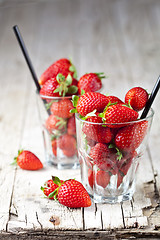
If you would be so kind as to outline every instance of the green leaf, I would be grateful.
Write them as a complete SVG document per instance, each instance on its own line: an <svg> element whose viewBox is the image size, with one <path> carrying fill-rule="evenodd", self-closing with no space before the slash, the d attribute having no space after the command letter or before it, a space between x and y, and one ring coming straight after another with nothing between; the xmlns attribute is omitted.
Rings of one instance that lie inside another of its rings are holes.
<svg viewBox="0 0 160 240"><path fill-rule="evenodd" d="M50 101L50 102L45 104L46 109L48 110L51 106L52 104L55 100L54 100Z"/></svg>
<svg viewBox="0 0 160 240"><path fill-rule="evenodd" d="M85 92L82 88L81 91L81 95L85 94Z"/></svg>
<svg viewBox="0 0 160 240"><path fill-rule="evenodd" d="M69 73L66 79L66 85L68 86L72 84L72 77Z"/></svg>
<svg viewBox="0 0 160 240"><path fill-rule="evenodd" d="M77 93L78 89L78 87L74 85L72 85L68 88L68 92L69 94L73 94Z"/></svg>
<svg viewBox="0 0 160 240"><path fill-rule="evenodd" d="M104 117L104 113L99 113L98 116L102 118Z"/></svg>
<svg viewBox="0 0 160 240"><path fill-rule="evenodd" d="M74 107L76 107L79 99L79 96L75 95L73 95L72 98L72 102Z"/></svg>
<svg viewBox="0 0 160 240"><path fill-rule="evenodd" d="M73 113L78 113L77 109L75 108L73 109L71 109L70 112Z"/></svg>
<svg viewBox="0 0 160 240"><path fill-rule="evenodd" d="M58 74L57 74L56 78L58 83L61 83L65 81L65 76L60 73Z"/></svg>
<svg viewBox="0 0 160 240"><path fill-rule="evenodd" d="M59 178L55 176L52 176L52 178L53 182L59 186L61 185L61 182Z"/></svg>
<svg viewBox="0 0 160 240"><path fill-rule="evenodd" d="M76 69L74 65L73 64L69 67L69 71L74 72L76 71Z"/></svg>
<svg viewBox="0 0 160 240"><path fill-rule="evenodd" d="M55 193L56 195L57 189L56 189L48 195L48 198L50 198L54 197Z"/></svg>

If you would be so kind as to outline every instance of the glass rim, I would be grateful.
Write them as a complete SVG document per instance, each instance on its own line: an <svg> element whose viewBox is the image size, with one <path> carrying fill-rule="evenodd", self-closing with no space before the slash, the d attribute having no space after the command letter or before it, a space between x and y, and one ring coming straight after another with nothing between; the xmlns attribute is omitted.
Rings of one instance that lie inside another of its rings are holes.
<svg viewBox="0 0 160 240"><path fill-rule="evenodd" d="M39 95L40 98L47 100L53 100L66 99L72 99L72 96L49 96L43 95L36 91L36 94Z"/></svg>
<svg viewBox="0 0 160 240"><path fill-rule="evenodd" d="M138 118L137 120L128 122L118 123L106 123L108 122L104 123L97 123L91 122L84 120L79 117L80 114L79 113L75 113L75 115L76 119L80 121L81 122L88 123L86 124L101 125L113 125L122 126L136 123L141 122L145 120L147 120L152 119L154 114L154 110L152 108L149 110L149 114L145 118L141 119Z"/></svg>

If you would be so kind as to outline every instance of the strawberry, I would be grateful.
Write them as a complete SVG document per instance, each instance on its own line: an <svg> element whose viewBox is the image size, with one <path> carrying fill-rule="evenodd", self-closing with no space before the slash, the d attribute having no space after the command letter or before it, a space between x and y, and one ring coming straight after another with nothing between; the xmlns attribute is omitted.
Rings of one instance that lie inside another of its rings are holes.
<svg viewBox="0 0 160 240"><path fill-rule="evenodd" d="M62 149L62 150L65 156L66 155L67 157L71 157L75 155L77 150L76 147L76 141L75 137L72 137L74 136L67 134L62 135L57 141L57 144L60 149Z"/></svg>
<svg viewBox="0 0 160 240"><path fill-rule="evenodd" d="M99 112L102 112L108 103L108 100L106 96L100 93L96 92L87 92L79 97L75 95L72 97L73 101L73 106L77 109L73 109L72 112L78 112L80 115L85 116L89 113L96 109L98 113Z"/></svg>
<svg viewBox="0 0 160 240"><path fill-rule="evenodd" d="M94 164L96 164L99 169L106 171L112 171L116 166L115 162L116 158L115 152L114 154L112 151L113 150L109 148L106 144L102 143L98 143L93 147L92 147L89 154L92 159Z"/></svg>
<svg viewBox="0 0 160 240"><path fill-rule="evenodd" d="M81 93L82 88L85 92L94 92L100 90L102 86L102 83L101 79L104 78L105 78L104 73L88 73L84 75L79 79L78 86L78 90L80 95Z"/></svg>
<svg viewBox="0 0 160 240"><path fill-rule="evenodd" d="M113 96L107 96L108 102L112 103L123 104L125 103L118 98L119 97Z"/></svg>
<svg viewBox="0 0 160 240"><path fill-rule="evenodd" d="M68 119L67 129L67 133L70 135L76 135L76 129L75 116L72 116L72 117Z"/></svg>
<svg viewBox="0 0 160 240"><path fill-rule="evenodd" d="M59 93L58 92L54 92L58 87L59 86L57 80L55 76L54 78L50 79L44 84L40 90L40 95L45 96L51 96L58 97L59 95Z"/></svg>
<svg viewBox="0 0 160 240"><path fill-rule="evenodd" d="M104 121L105 124L106 122L108 126L112 128L117 127L117 125L108 125L108 123L113 123L111 124L117 123L121 123L133 121L137 119L138 117L138 113L132 109L126 106L121 104L117 104L113 105L108 104L108 105L105 109L102 115L101 115ZM120 125L121 127L123 126L121 125Z"/></svg>
<svg viewBox="0 0 160 240"><path fill-rule="evenodd" d="M49 180L45 182L43 188L41 185L41 189L46 196L48 197L50 193L51 193L57 189L58 185L54 183L52 179L49 179ZM60 179L61 183L65 182L62 180L61 180ZM49 199L54 199L54 196L51 198Z"/></svg>
<svg viewBox="0 0 160 240"><path fill-rule="evenodd" d="M53 139L51 142L52 147L52 151L55 156L57 156L57 139Z"/></svg>
<svg viewBox="0 0 160 240"><path fill-rule="evenodd" d="M102 188L106 188L110 181L110 174L109 173L102 170L98 170L96 174L96 181L98 185L104 187Z"/></svg>
<svg viewBox="0 0 160 240"><path fill-rule="evenodd" d="M14 158L14 163L17 163L18 166L23 169L28 170L37 170L43 168L43 165L37 156L31 152L27 150L21 150L19 151L18 152L18 156Z"/></svg>
<svg viewBox="0 0 160 240"><path fill-rule="evenodd" d="M93 188L94 182L94 171L89 168L88 171L88 181L91 188Z"/></svg>
<svg viewBox="0 0 160 240"><path fill-rule="evenodd" d="M52 133L52 131L57 130L64 131L66 127L67 123L65 119L59 117L54 115L50 115L47 119L45 125L45 126L50 133Z"/></svg>
<svg viewBox="0 0 160 240"><path fill-rule="evenodd" d="M58 76L52 78L45 82L40 90L40 94L44 96L53 96L51 97L63 96L63 98L66 94L70 95L75 94L78 90L77 86L73 85L72 82L72 78L70 74L65 78L66 77L61 74L56 75Z"/></svg>
<svg viewBox="0 0 160 240"><path fill-rule="evenodd" d="M61 58L63 59L60 59L55 62L49 67L47 68L41 76L39 81L40 85L42 85L48 80L52 78L58 76L56 75L60 73L62 74L66 77L67 77L69 73L72 77L76 78L77 76L76 70L74 65L71 62L71 61L65 58Z"/></svg>
<svg viewBox="0 0 160 240"><path fill-rule="evenodd" d="M87 123L85 122L83 126L82 132L83 131L86 135L87 137L95 141L96 142L104 143L108 143L110 142L112 138L112 134L110 130L110 128L109 128L104 125L105 126L100 125ZM93 117L91 118L89 118L88 121L90 122L94 121Z"/></svg>
<svg viewBox="0 0 160 240"><path fill-rule="evenodd" d="M58 102L53 102L50 108L51 113L56 116L63 118L69 118L74 114L69 111L72 109L73 109L73 105L72 102L68 99L63 99Z"/></svg>
<svg viewBox="0 0 160 240"><path fill-rule="evenodd" d="M117 189L119 187L122 182L124 177L127 173L132 163L132 159L134 158L130 158L126 161L125 161L121 167L122 168L119 168L117 175Z"/></svg>
<svg viewBox="0 0 160 240"><path fill-rule="evenodd" d="M139 147L143 140L146 134L148 126L148 122L146 121L141 121L137 123L135 123L120 129L117 133L116 137L115 138L115 143L117 147L121 150L126 151L128 152L133 151Z"/></svg>
<svg viewBox="0 0 160 240"><path fill-rule="evenodd" d="M63 183L61 183L59 178L55 177L55 181L54 181L58 186L58 188L49 195L49 198L55 196L59 202L60 203L65 206L72 208L76 208L87 207L91 206L91 200L86 190L83 186L79 181L73 179L67 180Z"/></svg>
<svg viewBox="0 0 160 240"><path fill-rule="evenodd" d="M125 98L125 102L126 104L130 104L132 108L136 111L138 111L142 110L145 106L148 100L149 95L146 90L140 87L135 87L131 89L126 93Z"/></svg>

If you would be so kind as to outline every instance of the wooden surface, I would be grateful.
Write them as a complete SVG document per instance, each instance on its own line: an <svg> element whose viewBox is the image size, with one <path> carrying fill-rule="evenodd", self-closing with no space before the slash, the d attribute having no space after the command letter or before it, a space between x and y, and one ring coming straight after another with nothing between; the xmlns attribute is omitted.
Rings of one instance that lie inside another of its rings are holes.
<svg viewBox="0 0 160 240"><path fill-rule="evenodd" d="M74 210L61 206L56 202L48 200L41 193L40 186L52 175L68 178L73 177L80 180L79 170L68 170L62 171L46 165L43 170L35 172L21 170L10 165L19 148L30 149L45 163L42 138L36 106L35 87L23 57L12 30L13 25L18 25L24 38L38 76L53 62L62 57L71 57L77 68L79 76L87 72L104 72L108 77L104 82L103 92L116 95L123 99L126 91L135 86L141 86L151 92L154 84L160 73L160 0L154 0L52 0L27 0L0 0L0 127L0 239L104 239L127 239L131 237L153 239L160 239L160 207L159 203L160 185L160 158L159 154L160 138L160 93L157 97L153 106L155 114L150 136L149 145L144 158L140 164L137 182L137 190L132 201L114 205L104 204L93 204L90 208Z"/></svg>

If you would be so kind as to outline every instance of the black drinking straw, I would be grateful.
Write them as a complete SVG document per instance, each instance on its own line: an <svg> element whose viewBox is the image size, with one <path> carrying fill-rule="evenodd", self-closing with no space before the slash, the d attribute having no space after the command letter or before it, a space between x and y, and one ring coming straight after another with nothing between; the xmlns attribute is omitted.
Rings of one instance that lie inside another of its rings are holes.
<svg viewBox="0 0 160 240"><path fill-rule="evenodd" d="M141 116L140 119L144 119L147 115L155 98L157 94L160 87L160 76L159 76L154 86L150 96L143 111Z"/></svg>
<svg viewBox="0 0 160 240"><path fill-rule="evenodd" d="M24 56L30 71L35 84L37 89L38 94L41 88L40 85L38 81L38 78L36 74L32 63L30 58L26 47L21 34L17 25L13 26L13 29L16 36L18 42L21 48L22 52ZM45 105L46 101L46 100L42 99ZM47 110L48 114L50 114L50 110Z"/></svg>
<svg viewBox="0 0 160 240"><path fill-rule="evenodd" d="M17 39L22 51L26 61L29 68L34 81L38 91L39 92L41 88L39 84L38 79L36 74L32 63L27 50L24 42L18 27L16 24L14 27L13 25L13 29Z"/></svg>

